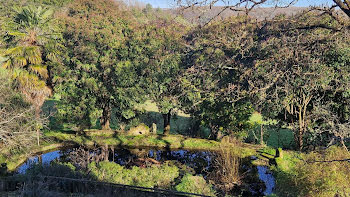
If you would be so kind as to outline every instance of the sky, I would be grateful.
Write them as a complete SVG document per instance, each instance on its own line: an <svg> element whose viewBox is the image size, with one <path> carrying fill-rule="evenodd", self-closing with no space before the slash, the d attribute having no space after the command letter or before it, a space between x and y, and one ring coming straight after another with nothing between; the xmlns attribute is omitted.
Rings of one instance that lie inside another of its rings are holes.
<svg viewBox="0 0 350 197"><path fill-rule="evenodd" d="M147 4L147 3L151 4L154 8L166 8L173 7L174 5L174 0L138 0ZM324 4L329 5L334 1L332 0L299 0L294 6L302 7L306 7L314 5L319 5ZM288 0L287 0L283 0L281 1L288 2Z"/></svg>

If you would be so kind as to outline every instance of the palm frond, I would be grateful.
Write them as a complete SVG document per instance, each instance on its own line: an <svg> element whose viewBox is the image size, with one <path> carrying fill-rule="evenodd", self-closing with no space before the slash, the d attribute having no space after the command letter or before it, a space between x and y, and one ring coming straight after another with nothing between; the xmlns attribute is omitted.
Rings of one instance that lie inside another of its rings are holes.
<svg viewBox="0 0 350 197"><path fill-rule="evenodd" d="M14 81L15 88L19 90L26 96L27 100L37 106L41 106L44 102L48 96L50 96L52 92L51 91L46 85L44 81L39 79L36 75L32 74L25 70L18 69L14 69L16 70L13 70L12 77Z"/></svg>
<svg viewBox="0 0 350 197"><path fill-rule="evenodd" d="M32 66L28 66L30 67L28 68L30 72L32 72L40 76L41 78L46 79L48 78L48 71L46 66L42 65L30 65Z"/></svg>
<svg viewBox="0 0 350 197"><path fill-rule="evenodd" d="M14 65L16 65L18 67L23 67L27 65L27 63L28 63L26 58L22 56L18 56L13 58Z"/></svg>
<svg viewBox="0 0 350 197"><path fill-rule="evenodd" d="M17 31L15 32L9 32L8 35L18 37L23 37L27 36L27 34L22 32Z"/></svg>
<svg viewBox="0 0 350 197"><path fill-rule="evenodd" d="M5 57L5 58L9 59L7 61L6 68L11 69L11 68L20 67L24 67L28 65L29 64L41 64L42 60L40 49L40 47L36 46L18 46L6 50L4 53Z"/></svg>
<svg viewBox="0 0 350 197"><path fill-rule="evenodd" d="M53 16L53 10L52 10L48 8L44 8L40 6L38 7L31 6L27 6L20 9L16 9L17 13L15 20L15 22L21 26L22 28L26 28L41 25L46 25L51 19L52 14Z"/></svg>
<svg viewBox="0 0 350 197"><path fill-rule="evenodd" d="M1 67L5 69L9 69L12 63L12 61L10 60L8 60L4 62Z"/></svg>
<svg viewBox="0 0 350 197"><path fill-rule="evenodd" d="M46 86L45 82L38 77L38 76L27 71L22 69L14 69L12 73L12 77L15 82L15 84L16 88L21 90L24 91L24 90L28 91L39 90L45 87L47 87Z"/></svg>
<svg viewBox="0 0 350 197"><path fill-rule="evenodd" d="M15 46L17 47L10 48L6 50L4 55L6 56L4 57L10 57L21 56L23 53L24 47L22 46Z"/></svg>
<svg viewBox="0 0 350 197"><path fill-rule="evenodd" d="M40 49L38 46L29 46L31 47L26 47L25 50L25 55L29 61L29 63L34 64L41 64L42 60Z"/></svg>

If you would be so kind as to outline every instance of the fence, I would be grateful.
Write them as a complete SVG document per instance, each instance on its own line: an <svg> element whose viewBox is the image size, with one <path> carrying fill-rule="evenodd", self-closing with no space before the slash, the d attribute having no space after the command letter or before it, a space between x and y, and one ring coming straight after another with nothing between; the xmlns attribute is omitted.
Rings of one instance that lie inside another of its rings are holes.
<svg viewBox="0 0 350 197"><path fill-rule="evenodd" d="M161 189L155 188L147 188L143 187L109 183L80 179L67 178L61 177L39 176L29 178L9 177L0 179L0 192L8 192L19 191L25 194L23 196L43 196L43 192L53 192L86 196L88 195L96 197L111 197L109 196L118 197L179 197L190 196L194 197L198 196L205 197L204 195L194 194Z"/></svg>

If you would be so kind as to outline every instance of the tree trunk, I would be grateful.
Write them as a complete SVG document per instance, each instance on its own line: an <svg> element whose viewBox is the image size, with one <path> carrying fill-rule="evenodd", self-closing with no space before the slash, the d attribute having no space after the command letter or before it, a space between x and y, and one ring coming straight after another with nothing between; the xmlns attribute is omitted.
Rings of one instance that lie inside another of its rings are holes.
<svg viewBox="0 0 350 197"><path fill-rule="evenodd" d="M342 0L333 0L333 3L334 1L344 13L349 17L350 17L350 2L347 0L343 2Z"/></svg>
<svg viewBox="0 0 350 197"><path fill-rule="evenodd" d="M101 123L102 130L110 130L110 124L111 110L109 104L105 104L107 105L103 108L102 116L100 120L100 125Z"/></svg>
<svg viewBox="0 0 350 197"><path fill-rule="evenodd" d="M297 146L298 150L301 151L302 151L303 147L303 138L304 128L302 115L301 110L301 109L300 107L299 114L299 128L297 132L296 131L297 135L294 137L296 138Z"/></svg>
<svg viewBox="0 0 350 197"><path fill-rule="evenodd" d="M261 124L260 127L260 144L263 145L264 144L263 137L264 133L263 128L263 124Z"/></svg>
<svg viewBox="0 0 350 197"><path fill-rule="evenodd" d="M343 147L346 151L346 152L350 152L349 151L347 147L344 142L344 138L343 137L339 137L342 139L340 141Z"/></svg>
<svg viewBox="0 0 350 197"><path fill-rule="evenodd" d="M166 114L161 114L163 115L164 125L164 134L166 135L170 134L170 126L171 114L171 110L168 110L170 111Z"/></svg>
<svg viewBox="0 0 350 197"><path fill-rule="evenodd" d="M299 130L295 133L297 133L295 137L299 151L302 151L304 145L303 142L303 137L307 128L306 117L307 107L310 102L312 98L312 96L308 96L304 94L303 93L302 98L300 103L298 106L298 112L297 112L299 124Z"/></svg>
<svg viewBox="0 0 350 197"><path fill-rule="evenodd" d="M37 145L40 146L40 129L38 123L36 123L36 127L37 141ZM40 118L40 114L41 110L39 106L36 106L35 113L36 121L38 121L39 123Z"/></svg>
<svg viewBox="0 0 350 197"><path fill-rule="evenodd" d="M109 161L109 150L108 145L104 145L106 146L103 148L102 149L103 153L103 157L104 161Z"/></svg>
<svg viewBox="0 0 350 197"><path fill-rule="evenodd" d="M299 131L298 140L298 145L299 151L302 151L303 147L303 131L301 130Z"/></svg>
<svg viewBox="0 0 350 197"><path fill-rule="evenodd" d="M42 161L44 161L42 159L42 155L39 155L38 158L38 162L40 165L41 167L43 163Z"/></svg>

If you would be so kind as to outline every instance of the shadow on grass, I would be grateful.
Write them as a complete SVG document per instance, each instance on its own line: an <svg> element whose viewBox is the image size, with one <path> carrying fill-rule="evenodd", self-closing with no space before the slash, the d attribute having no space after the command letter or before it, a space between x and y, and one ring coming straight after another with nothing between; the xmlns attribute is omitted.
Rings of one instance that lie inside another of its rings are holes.
<svg viewBox="0 0 350 197"><path fill-rule="evenodd" d="M173 115L170 120L171 134L173 134L190 135L189 130L190 130L192 125L192 121L190 117L186 117L181 115ZM164 126L164 122L162 114L158 112L150 111L149 112L145 112L144 114L139 115L140 122L142 122L151 127L154 122L157 126L157 130L163 131Z"/></svg>
<svg viewBox="0 0 350 197"><path fill-rule="evenodd" d="M168 141L163 139L163 137L167 136L166 135L161 134L157 135L157 138L156 139L161 141L165 143L166 144L165 149L165 150L170 151L171 150L170 145L171 147L171 143Z"/></svg>
<svg viewBox="0 0 350 197"><path fill-rule="evenodd" d="M115 147L122 149L124 145L123 141L121 140L117 132L115 132L113 136L113 138L117 140L119 142L117 146Z"/></svg>

